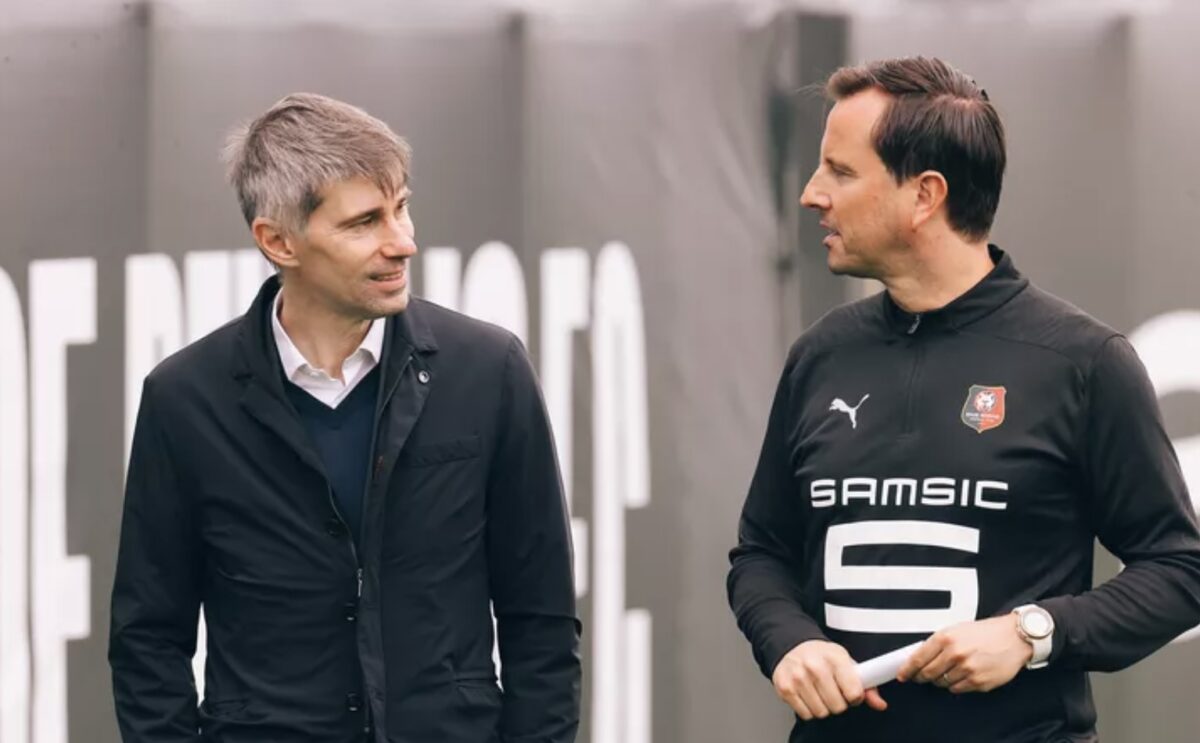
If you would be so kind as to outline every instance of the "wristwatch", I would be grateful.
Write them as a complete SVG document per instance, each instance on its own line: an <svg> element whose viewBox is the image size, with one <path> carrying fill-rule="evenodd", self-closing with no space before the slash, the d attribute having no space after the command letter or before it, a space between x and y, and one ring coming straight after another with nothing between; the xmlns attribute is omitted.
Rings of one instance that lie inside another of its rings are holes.
<svg viewBox="0 0 1200 743"><path fill-rule="evenodd" d="M1028 604L1014 608L1013 613L1017 615L1017 631L1021 638L1030 644L1033 649L1032 656L1025 666L1029 669L1039 669L1046 666L1052 649L1053 634L1055 625L1052 616L1044 609L1034 604Z"/></svg>

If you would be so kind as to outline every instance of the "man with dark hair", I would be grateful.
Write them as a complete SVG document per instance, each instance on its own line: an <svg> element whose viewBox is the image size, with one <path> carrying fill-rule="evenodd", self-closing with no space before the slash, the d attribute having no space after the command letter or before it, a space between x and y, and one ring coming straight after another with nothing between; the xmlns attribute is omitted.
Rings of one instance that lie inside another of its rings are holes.
<svg viewBox="0 0 1200 743"><path fill-rule="evenodd" d="M409 260L417 251L409 202L409 147L382 122L349 104L312 94L295 94L234 133L227 154L231 181L258 247L277 269L245 315L165 360L146 378L132 446L112 604L110 652L117 717L125 743L433 742L446 743L571 743L579 723L580 668L568 520L547 414L526 352L513 334L409 296ZM208 632L205 697L198 702L191 666L201 606ZM500 652L502 689L492 659L494 638Z"/></svg>
<svg viewBox="0 0 1200 743"><path fill-rule="evenodd" d="M821 144L820 162L800 201L821 214L829 267L835 273L881 280L886 292L833 310L804 333L789 352L742 517L728 581L729 601L763 671L798 717L791 743L851 742L1094 741L1096 716L1086 672L1119 670L1146 656L1200 620L1200 533L1145 371L1125 337L1027 282L1003 251L988 242L1005 166L1004 132L994 107L971 79L937 59L908 58L841 69L827 83L832 105ZM864 690L853 663L923 640L897 675L902 684ZM1093 540L1097 538L1127 565L1120 575L1092 589Z"/></svg>

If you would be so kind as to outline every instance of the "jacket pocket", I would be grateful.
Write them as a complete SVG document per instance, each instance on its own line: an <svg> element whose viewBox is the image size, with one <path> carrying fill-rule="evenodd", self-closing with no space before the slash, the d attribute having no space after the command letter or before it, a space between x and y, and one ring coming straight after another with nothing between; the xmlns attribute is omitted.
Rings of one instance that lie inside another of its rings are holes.
<svg viewBox="0 0 1200 743"><path fill-rule="evenodd" d="M203 716L214 719L237 720L244 718L248 702L246 698L240 699L223 699L211 700L205 699L200 705L200 711Z"/></svg>
<svg viewBox="0 0 1200 743"><path fill-rule="evenodd" d="M480 437L477 433L473 435L448 441L417 445L405 448L401 454L399 464L408 467L420 467L458 460L473 458L479 455L481 446Z"/></svg>
<svg viewBox="0 0 1200 743"><path fill-rule="evenodd" d="M482 723L484 727L494 729L498 722L502 704L502 693L493 674L485 672L456 673L454 683L460 697L461 703L459 713L464 720Z"/></svg>

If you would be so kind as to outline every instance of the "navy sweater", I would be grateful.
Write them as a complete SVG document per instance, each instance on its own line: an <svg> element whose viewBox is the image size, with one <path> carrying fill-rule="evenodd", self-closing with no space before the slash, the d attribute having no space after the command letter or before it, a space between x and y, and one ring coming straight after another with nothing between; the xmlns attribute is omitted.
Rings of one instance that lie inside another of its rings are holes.
<svg viewBox="0 0 1200 743"><path fill-rule="evenodd" d="M361 531L363 498L370 466L373 441L374 419L380 373L377 365L350 393L335 409L329 407L289 380L285 385L288 397L301 419L324 465L340 513L356 540Z"/></svg>

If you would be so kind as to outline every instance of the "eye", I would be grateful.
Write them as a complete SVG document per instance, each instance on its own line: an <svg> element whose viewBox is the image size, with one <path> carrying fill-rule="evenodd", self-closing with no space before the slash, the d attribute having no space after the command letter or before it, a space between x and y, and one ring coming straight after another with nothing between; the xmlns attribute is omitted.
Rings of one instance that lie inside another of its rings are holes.
<svg viewBox="0 0 1200 743"><path fill-rule="evenodd" d="M833 176L839 180L852 176L853 174L848 168L841 164L830 160L825 160L824 165Z"/></svg>

